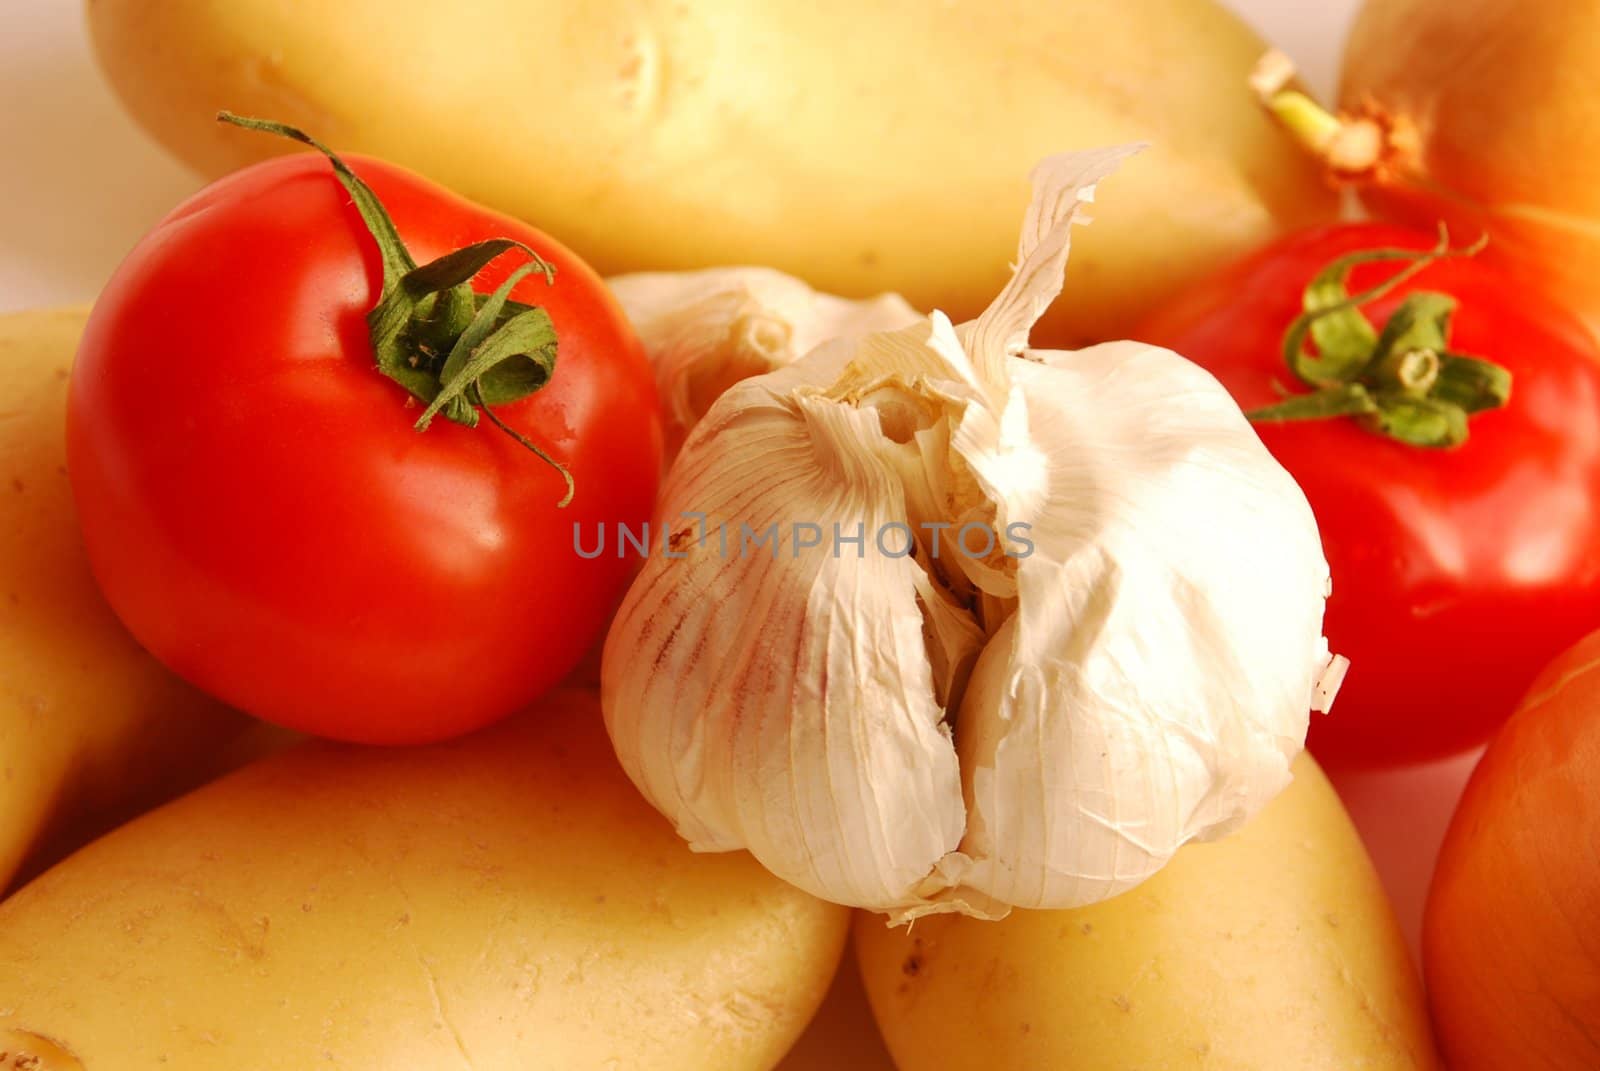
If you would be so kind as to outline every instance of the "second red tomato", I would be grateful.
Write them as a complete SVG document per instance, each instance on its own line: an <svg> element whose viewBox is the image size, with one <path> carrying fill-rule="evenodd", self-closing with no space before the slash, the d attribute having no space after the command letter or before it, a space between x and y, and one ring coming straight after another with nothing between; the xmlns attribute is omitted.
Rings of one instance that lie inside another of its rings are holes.
<svg viewBox="0 0 1600 1071"><path fill-rule="evenodd" d="M1600 349L1578 320L1487 264L1464 258L1439 261L1362 310L1378 329L1410 293L1433 290L1457 299L1449 349L1495 361L1512 374L1509 404L1471 416L1467 441L1454 449L1417 448L1371 432L1349 417L1256 425L1263 442L1304 488L1319 524L1334 583L1325 625L1332 649L1351 658L1351 669L1331 716L1313 718L1310 748L1328 764L1381 765L1447 755L1481 743L1511 711L1542 665L1600 623ZM1364 224L1326 227L1287 238L1180 295L1141 327L1138 338L1174 349L1212 371L1247 411L1310 388L1297 381L1283 357L1282 336L1302 310L1303 290L1332 260L1356 251L1386 248L1429 249L1436 236L1395 226ZM1398 270L1393 263L1359 265L1350 277L1351 293L1369 288Z"/></svg>

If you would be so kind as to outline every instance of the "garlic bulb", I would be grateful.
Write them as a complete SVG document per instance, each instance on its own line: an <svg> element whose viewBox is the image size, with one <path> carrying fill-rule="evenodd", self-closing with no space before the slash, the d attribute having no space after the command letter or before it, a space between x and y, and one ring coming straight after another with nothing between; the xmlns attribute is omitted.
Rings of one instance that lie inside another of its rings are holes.
<svg viewBox="0 0 1600 1071"><path fill-rule="evenodd" d="M1013 279L978 320L955 327L939 312L898 330L829 341L794 363L732 385L692 431L668 477L657 519L667 534L630 589L608 636L602 672L605 719L625 771L698 851L747 849L777 875L828 900L888 912L894 922L941 910L998 918L1010 909L1076 906L1112 896L1151 876L1185 841L1231 830L1286 786L1319 692L1338 676L1319 629L1329 579L1311 512L1294 481L1272 460L1226 392L1205 372L1170 352L1125 341L1068 353L1027 351L1027 332L1060 289L1071 222L1128 149L1051 157L1037 169Z"/></svg>
<svg viewBox="0 0 1600 1071"><path fill-rule="evenodd" d="M739 381L792 362L826 340L904 327L920 317L899 295L888 294L857 302L814 291L800 280L771 268L734 267L688 272L638 273L613 277L607 280L644 344L652 362L664 408L665 456L672 459L690 429L728 387Z"/></svg>

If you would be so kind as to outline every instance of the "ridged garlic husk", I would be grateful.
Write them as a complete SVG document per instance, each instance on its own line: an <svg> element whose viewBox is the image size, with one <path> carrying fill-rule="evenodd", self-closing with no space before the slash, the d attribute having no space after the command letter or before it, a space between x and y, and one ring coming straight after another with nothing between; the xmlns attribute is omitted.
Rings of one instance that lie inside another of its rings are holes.
<svg viewBox="0 0 1600 1071"><path fill-rule="evenodd" d="M1060 290L1071 222L1129 148L1053 157L1038 167L1013 279L978 320L957 326L937 312L901 329L827 342L796 362L730 386L699 422L670 471L656 521L671 535L645 563L609 633L602 672L606 723L627 774L698 851L749 850L773 872L820 897L906 919L944 910L998 918L1012 907L1063 908L1106 899L1150 877L1187 841L1231 831L1286 786L1313 707L1324 707L1339 671L1320 633L1329 577L1308 503L1213 377L1170 351L1125 341L1064 353L1027 350L1028 330Z"/></svg>
<svg viewBox="0 0 1600 1071"><path fill-rule="evenodd" d="M825 341L902 328L922 317L898 295L888 294L865 300L850 300L819 292L793 276L765 267L728 267L689 272L638 273L612 277L606 282L624 309L650 356L663 405L666 457L673 457L687 434L723 392L737 382L793 362Z"/></svg>

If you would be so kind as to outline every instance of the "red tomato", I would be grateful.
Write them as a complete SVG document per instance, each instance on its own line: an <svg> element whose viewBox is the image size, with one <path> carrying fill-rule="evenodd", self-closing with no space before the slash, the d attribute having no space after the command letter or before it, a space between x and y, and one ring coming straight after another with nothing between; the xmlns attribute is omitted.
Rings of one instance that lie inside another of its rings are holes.
<svg viewBox="0 0 1600 1071"><path fill-rule="evenodd" d="M1600 632L1560 657L1538 680L1525 703L1497 735L1473 775L1446 836L1424 917L1423 950L1431 1005L1441 1044L1453 1071L1591 1071L1600 1066Z"/></svg>
<svg viewBox="0 0 1600 1071"><path fill-rule="evenodd" d="M574 526L644 522L653 505L661 460L661 434L652 374L639 342L598 276L575 255L532 227L485 210L397 167L354 157L349 162L378 195L419 264L476 241L504 236L529 244L557 269L552 286L538 273L519 283L511 297L547 310L558 335L557 361L548 385L494 413L569 469L577 490L565 510L561 475L486 419L474 429L439 418L423 433L412 429L421 407L375 367L366 316L381 294L383 275L378 248L324 156L308 153L274 159L215 182L170 214L128 256L95 305L73 372L68 413L69 469L91 564L112 606L138 639L181 676L239 708L298 730L363 742L418 742L459 734L510 713L563 677L598 636L629 574L630 563L612 555L586 560L574 552ZM507 253L480 273L475 289L491 290L526 258Z"/></svg>
<svg viewBox="0 0 1600 1071"><path fill-rule="evenodd" d="M1509 405L1470 417L1468 442L1449 450L1409 446L1365 430L1350 418L1256 425L1263 442L1300 483L1318 520L1334 583L1325 625L1332 649L1351 658L1351 670L1330 716L1314 716L1309 746L1326 764L1386 764L1446 755L1486 740L1546 662L1600 623L1600 350L1579 321L1499 271L1473 259L1437 262L1363 312L1379 327L1410 292L1437 290L1459 299L1449 348L1498 362L1513 374ZM1390 225L1336 225L1290 236L1178 296L1143 325L1137 337L1176 350L1213 372L1246 410L1278 402L1283 390L1307 390L1287 368L1281 338L1301 310L1302 290L1329 262L1351 251L1389 247L1427 249L1436 236ZM1394 274L1397 264L1357 266L1349 289L1357 293Z"/></svg>

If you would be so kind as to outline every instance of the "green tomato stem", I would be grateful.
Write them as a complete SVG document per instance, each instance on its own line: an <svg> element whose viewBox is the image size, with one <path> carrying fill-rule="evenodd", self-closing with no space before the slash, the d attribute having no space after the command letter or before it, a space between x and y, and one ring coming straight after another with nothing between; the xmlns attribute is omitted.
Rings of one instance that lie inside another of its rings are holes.
<svg viewBox="0 0 1600 1071"><path fill-rule="evenodd" d="M1303 291L1303 311L1283 334L1283 356L1291 372L1312 391L1246 413L1253 422L1271 423L1352 417L1365 429L1410 445L1450 449L1466 442L1470 415L1507 404L1511 393L1510 371L1493 362L1448 351L1450 322L1458 302L1450 295L1428 291L1411 292L1378 331L1360 311L1360 307L1383 296L1431 264L1448 257L1476 255L1485 245L1483 238L1466 248L1450 249L1447 232L1441 227L1438 245L1427 251L1392 249L1364 250L1337 258L1315 276ZM1350 272L1360 264L1387 261L1405 262L1401 269L1368 290L1352 295L1347 291ZM1316 345L1314 354L1306 348L1308 340Z"/></svg>
<svg viewBox="0 0 1600 1071"><path fill-rule="evenodd" d="M554 374L559 339L546 310L510 300L510 290L535 271L553 287L556 269L529 246L506 237L477 242L418 267L379 198L334 151L299 129L273 121L243 117L222 111L217 119L243 128L289 138L316 149L328 159L339 182L349 194L379 251L383 270L382 294L367 316L374 359L379 371L402 387L426 407L413 427L422 433L437 415L467 427L477 427L481 411L496 427L560 472L568 488L558 506L567 506L576 491L572 475L562 464L506 423L490 407L521 400L545 386ZM494 259L513 250L529 258L490 295L472 290L471 279Z"/></svg>

